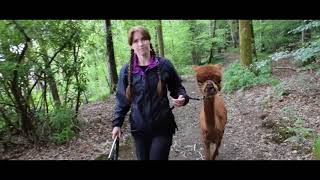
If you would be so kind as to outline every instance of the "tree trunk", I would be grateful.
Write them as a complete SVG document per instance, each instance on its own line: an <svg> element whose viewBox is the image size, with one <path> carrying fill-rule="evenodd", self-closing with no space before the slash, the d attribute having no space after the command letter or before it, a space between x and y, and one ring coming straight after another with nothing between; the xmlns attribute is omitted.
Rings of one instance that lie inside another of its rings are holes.
<svg viewBox="0 0 320 180"><path fill-rule="evenodd" d="M77 93L76 104L75 113L76 111L76 115L75 119L78 115L78 112L80 107L81 99L80 101L81 93L82 92L80 88L81 85L79 81L79 76L80 68L79 66L77 70L76 68L75 76L77 88ZM76 44L74 44L73 49L74 64L77 64L79 48L79 45L78 48Z"/></svg>
<svg viewBox="0 0 320 180"><path fill-rule="evenodd" d="M255 45L254 31L253 28L253 22L251 19L250 24L251 31L252 37L252 50L255 57L257 60L257 57Z"/></svg>
<svg viewBox="0 0 320 180"><path fill-rule="evenodd" d="M240 59L241 64L248 67L252 62L252 37L250 23L251 20L239 20L240 39Z"/></svg>
<svg viewBox="0 0 320 180"><path fill-rule="evenodd" d="M305 37L305 32L304 29L301 33L301 42L303 45Z"/></svg>
<svg viewBox="0 0 320 180"><path fill-rule="evenodd" d="M15 70L13 70L13 76L12 80L10 84L10 88L14 98L16 107L15 109L16 113L17 113L22 125L22 129L26 135L30 137L32 134L33 127L32 126L31 118L28 113L30 110L26 100L24 96L23 95L21 86L23 86L20 82L19 84L19 79L23 77L19 77L18 70L23 64L22 65L23 60L25 57L26 52L28 48L28 43L31 42L31 38L27 35L23 28L16 21L12 21L12 22L21 33L24 36L25 40L24 46L17 60ZM26 86L29 84L25 85Z"/></svg>
<svg viewBox="0 0 320 180"><path fill-rule="evenodd" d="M302 44L311 39L312 31L311 29L306 29L308 30L303 30L301 33L301 42ZM304 25L304 26L311 22L309 19L308 21L302 20L302 25Z"/></svg>
<svg viewBox="0 0 320 180"><path fill-rule="evenodd" d="M161 20L156 20L158 21L157 32L158 41L160 53L161 58L162 57L164 57L164 46L163 37L162 28L162 24Z"/></svg>
<svg viewBox="0 0 320 180"><path fill-rule="evenodd" d="M52 96L56 106L60 106L61 104L60 98L56 82L49 63L49 58L47 54L47 50L45 49L41 50L44 52L45 56L43 59L44 61L46 71L47 79L51 92Z"/></svg>
<svg viewBox="0 0 320 180"><path fill-rule="evenodd" d="M194 20L188 20L189 25L190 27L191 39L193 43L192 44L192 48L191 52L192 58L192 64L197 65L199 65L199 60L198 56L197 49L196 45L194 44L196 37L197 36L195 31L196 21Z"/></svg>
<svg viewBox="0 0 320 180"><path fill-rule="evenodd" d="M263 26L263 22L264 21L260 20L260 34L259 32L260 40L260 44L261 42L260 47L261 45L260 50L260 51L264 51L264 44L262 40L263 33L263 29L261 27Z"/></svg>
<svg viewBox="0 0 320 180"><path fill-rule="evenodd" d="M214 54L214 51L213 53L214 49L214 42L213 40L215 36L216 22L216 20L210 20L210 25L211 39L212 37L211 41L212 41L211 43L210 54L208 62L210 65L214 60L214 56L213 58Z"/></svg>
<svg viewBox="0 0 320 180"><path fill-rule="evenodd" d="M230 31L232 42L234 46L235 49L236 47L236 43L234 31L233 28L234 30L233 25L233 20L229 20L230 30Z"/></svg>
<svg viewBox="0 0 320 180"><path fill-rule="evenodd" d="M155 33L153 34L155 34L155 38L154 42L155 42L154 46L154 50L157 56L158 55L159 57L159 48L158 41L158 37L157 33L158 35L157 27L153 28L155 29Z"/></svg>
<svg viewBox="0 0 320 180"><path fill-rule="evenodd" d="M44 83L44 87L43 91L44 89L43 96L44 100L44 104L46 115L50 114L49 113L48 103L47 98L47 80L45 80ZM45 77L47 76L45 73ZM44 78L46 79L48 78Z"/></svg>
<svg viewBox="0 0 320 180"><path fill-rule="evenodd" d="M239 44L239 25L238 20L230 20L229 23L230 21L230 26L231 36L234 48L237 48Z"/></svg>
<svg viewBox="0 0 320 180"><path fill-rule="evenodd" d="M11 86L11 90L15 100L16 109L16 113L18 114L21 121L23 131L27 134L25 135L30 135L30 133L32 129L31 119L28 116L28 107L24 98L22 94L21 88L19 87L18 78L18 72L19 71L15 70L13 72L13 80Z"/></svg>
<svg viewBox="0 0 320 180"><path fill-rule="evenodd" d="M114 51L112 35L112 31L111 20L105 20L106 39L107 54L108 58L107 59L107 64L109 72L110 86L110 93L114 93L116 90L116 86L118 82L118 77L116 69L116 64L114 55Z"/></svg>
<svg viewBox="0 0 320 180"><path fill-rule="evenodd" d="M174 41L174 38L175 37L171 36L171 49L170 47L171 51L175 52L173 51L175 51ZM172 29L174 29L173 24L172 26L172 22L173 21L169 20L169 23Z"/></svg>
<svg viewBox="0 0 320 180"><path fill-rule="evenodd" d="M0 112L4 120L5 124L11 134L11 131L14 126L13 124L8 117L5 112L5 110L0 104Z"/></svg>

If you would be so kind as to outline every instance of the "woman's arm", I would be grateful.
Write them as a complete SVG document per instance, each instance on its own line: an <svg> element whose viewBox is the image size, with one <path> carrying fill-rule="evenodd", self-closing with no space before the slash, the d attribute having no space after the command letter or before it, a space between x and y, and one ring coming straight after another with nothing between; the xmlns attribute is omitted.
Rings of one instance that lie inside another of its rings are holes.
<svg viewBox="0 0 320 180"><path fill-rule="evenodd" d="M128 65L124 65L126 66L123 66L120 72L119 80L118 82L116 96L116 104L115 109L114 118L112 122L113 127L121 127L124 121L126 115L130 108L130 104L125 94L127 85L128 85L127 80L127 73Z"/></svg>
<svg viewBox="0 0 320 180"><path fill-rule="evenodd" d="M170 77L169 78L168 85L168 89L170 92L170 96L175 99L180 99L178 98L181 94L182 95L184 99L185 97L185 100L183 104L183 106L187 104L189 102L189 98L184 87L181 82L183 82L182 81L177 72L175 68L172 63L168 60L164 60L166 61L164 63L168 66L169 70Z"/></svg>

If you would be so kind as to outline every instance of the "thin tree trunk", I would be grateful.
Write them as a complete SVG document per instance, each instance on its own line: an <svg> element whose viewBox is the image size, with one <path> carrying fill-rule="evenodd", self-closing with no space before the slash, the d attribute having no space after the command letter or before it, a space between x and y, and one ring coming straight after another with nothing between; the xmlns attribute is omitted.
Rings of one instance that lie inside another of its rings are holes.
<svg viewBox="0 0 320 180"><path fill-rule="evenodd" d="M234 48L237 48L239 44L239 25L238 20L230 20L230 27L232 40Z"/></svg>
<svg viewBox="0 0 320 180"><path fill-rule="evenodd" d="M233 28L233 20L229 20L230 28L230 32L232 40L234 47L235 49L236 47L236 42Z"/></svg>
<svg viewBox="0 0 320 180"><path fill-rule="evenodd" d="M251 31L252 37L252 50L255 57L257 60L257 55L255 45L254 31L253 28L253 22L251 19L250 24Z"/></svg>
<svg viewBox="0 0 320 180"><path fill-rule="evenodd" d="M13 123L12 123L6 114L4 109L0 104L0 112L3 118L7 128L8 128L10 133L11 133L12 127L14 127Z"/></svg>
<svg viewBox="0 0 320 180"><path fill-rule="evenodd" d="M81 92L80 87L81 85L79 81L79 72L80 68L76 70L75 75L76 83L77 87L77 91L76 106L75 110L76 114L76 115L75 119L76 118L78 114L78 109L79 111L81 101L80 100ZM78 50L76 44L74 44L73 51L74 60L74 64L77 64L78 56L79 48L78 46Z"/></svg>
<svg viewBox="0 0 320 180"><path fill-rule="evenodd" d="M47 80L46 79L48 78L45 78L44 85L44 94L43 92L44 103L45 111L48 116L49 113L48 107L47 96ZM46 77L46 74L45 75Z"/></svg>
<svg viewBox="0 0 320 180"><path fill-rule="evenodd" d="M31 120L28 115L28 105L24 98L22 94L22 90L20 86L19 85L18 78L19 80L18 70L17 70L21 64L22 60L23 59L25 54L28 47L28 43L26 42L21 54L19 58L17 63L16 68L13 72L13 78L11 84L11 90L15 100L16 109L16 113L19 115L24 133L28 136L32 134L30 134L32 131L32 125Z"/></svg>
<svg viewBox="0 0 320 180"><path fill-rule="evenodd" d="M118 82L118 78L116 68L116 64L114 55L114 51L112 35L112 29L111 20L105 20L106 37L107 53L108 58L107 62L109 73L110 83L110 92L111 94L115 92L116 91L116 87Z"/></svg>
<svg viewBox="0 0 320 180"><path fill-rule="evenodd" d="M47 54L47 50L45 49L43 49L43 51L45 55L45 57L43 57L43 59L45 66L47 76L47 80L49 85L52 96L56 106L60 106L61 104L60 98L56 82L49 63L49 58Z"/></svg>
<svg viewBox="0 0 320 180"><path fill-rule="evenodd" d="M263 34L262 25L263 27L263 22L264 21L260 20L260 31L259 36L260 34L260 40L261 46L260 51L264 51L264 44L262 40Z"/></svg>
<svg viewBox="0 0 320 180"><path fill-rule="evenodd" d="M154 28L155 32L154 34L155 36L155 42L154 40L155 44L154 48L156 55L160 56L159 55L159 48L158 41L158 37L157 33L158 35L157 28L157 27Z"/></svg>
<svg viewBox="0 0 320 180"><path fill-rule="evenodd" d="M196 45L194 44L192 44L191 57L192 55L192 64L199 65L199 61L198 54L196 49ZM196 37L196 35L195 28L196 24L195 20L188 20L189 26L190 26L190 30L192 42L194 42Z"/></svg>
<svg viewBox="0 0 320 180"><path fill-rule="evenodd" d="M158 24L157 29L157 33L159 48L160 52L160 56L163 57L164 57L164 46L163 37L162 28L162 24L161 20L157 20Z"/></svg>
<svg viewBox="0 0 320 180"><path fill-rule="evenodd" d="M234 22L235 32L234 31L235 35L236 43L236 47L240 46L239 45L240 38L239 35L239 20L235 20Z"/></svg>
<svg viewBox="0 0 320 180"><path fill-rule="evenodd" d="M175 52L174 39L172 35L171 38L171 47L172 47L171 51ZM174 29L173 24L172 26L172 22L173 21L169 20L169 23L172 29Z"/></svg>
<svg viewBox="0 0 320 180"><path fill-rule="evenodd" d="M306 34L304 29L301 33L301 43L303 44L305 41L305 34ZM302 25L305 25L305 23L303 19L302 21Z"/></svg>
<svg viewBox="0 0 320 180"><path fill-rule="evenodd" d="M66 84L64 98L64 106L67 105L68 101L68 95L70 82L70 78L68 74L66 78L67 78L65 81Z"/></svg>
<svg viewBox="0 0 320 180"><path fill-rule="evenodd" d="M252 62L252 37L250 23L251 20L239 20L240 39L240 59L241 64L248 67Z"/></svg>
<svg viewBox="0 0 320 180"><path fill-rule="evenodd" d="M213 53L214 49L214 42L213 40L215 36L216 22L216 20L210 20L210 26L211 38L212 42L211 43L210 54L208 62L209 64L213 62L214 60L214 51Z"/></svg>

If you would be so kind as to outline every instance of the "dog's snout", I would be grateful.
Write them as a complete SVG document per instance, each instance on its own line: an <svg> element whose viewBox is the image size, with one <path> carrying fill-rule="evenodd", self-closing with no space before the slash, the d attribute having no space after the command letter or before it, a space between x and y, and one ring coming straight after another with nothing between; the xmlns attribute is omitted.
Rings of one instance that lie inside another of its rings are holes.
<svg viewBox="0 0 320 180"><path fill-rule="evenodd" d="M214 89L214 88L213 84L209 83L211 84L207 84L206 88L209 90Z"/></svg>
<svg viewBox="0 0 320 180"><path fill-rule="evenodd" d="M215 93L216 89L215 89L213 84L209 83L206 85L206 91L211 94L214 93Z"/></svg>
<svg viewBox="0 0 320 180"><path fill-rule="evenodd" d="M208 87L208 89L210 93L214 93L215 92L215 88L213 86L209 86L211 87Z"/></svg>

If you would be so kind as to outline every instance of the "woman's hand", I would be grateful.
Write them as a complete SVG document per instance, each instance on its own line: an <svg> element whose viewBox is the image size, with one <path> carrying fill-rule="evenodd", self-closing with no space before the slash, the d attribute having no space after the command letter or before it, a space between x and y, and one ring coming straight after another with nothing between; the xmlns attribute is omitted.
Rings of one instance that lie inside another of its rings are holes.
<svg viewBox="0 0 320 180"><path fill-rule="evenodd" d="M178 95L180 96L176 99L172 98L173 103L175 107L179 107L183 106L183 105L185 101L185 97L184 99L183 95Z"/></svg>
<svg viewBox="0 0 320 180"><path fill-rule="evenodd" d="M121 138L121 128L119 127L114 127L112 131L112 139L115 139L117 137Z"/></svg>

